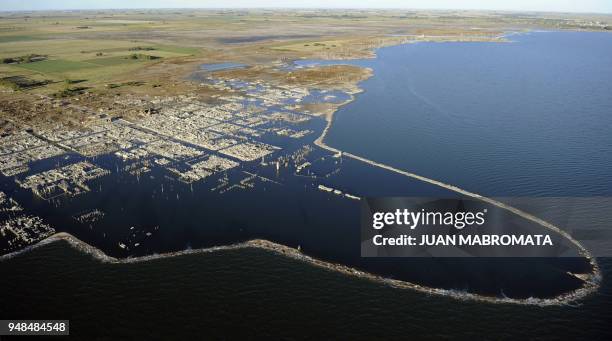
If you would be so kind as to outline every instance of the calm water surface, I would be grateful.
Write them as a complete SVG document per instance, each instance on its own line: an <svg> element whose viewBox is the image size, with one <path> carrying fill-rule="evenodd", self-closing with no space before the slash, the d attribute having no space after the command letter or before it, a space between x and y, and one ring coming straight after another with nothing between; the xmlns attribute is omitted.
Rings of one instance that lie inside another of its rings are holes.
<svg viewBox="0 0 612 341"><path fill-rule="evenodd" d="M380 49L377 59L352 62L373 68L376 75L361 85L366 91L352 103L340 109L327 140L330 145L489 196L607 196L612 194L612 61L612 36L608 33L541 32L531 34L511 36L513 43L419 43Z"/></svg>

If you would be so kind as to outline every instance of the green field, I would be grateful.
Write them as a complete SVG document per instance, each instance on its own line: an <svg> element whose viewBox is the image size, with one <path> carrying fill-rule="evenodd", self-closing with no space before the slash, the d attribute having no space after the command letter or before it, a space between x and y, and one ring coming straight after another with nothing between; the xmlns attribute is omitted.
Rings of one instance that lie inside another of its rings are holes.
<svg viewBox="0 0 612 341"><path fill-rule="evenodd" d="M127 56L114 56L112 57L104 57L86 60L84 62L101 66L113 66L125 64L132 64L142 62L142 60L136 60L127 58Z"/></svg>
<svg viewBox="0 0 612 341"><path fill-rule="evenodd" d="M199 48L185 47L174 46L164 45L159 45L155 47L161 51L163 51L173 53L181 55L194 55L199 54L200 50Z"/></svg>
<svg viewBox="0 0 612 341"><path fill-rule="evenodd" d="M75 71L84 69L89 68L97 67L98 65L93 64L85 62L72 61L68 60L63 60L47 60L43 61L24 64L20 64L19 67L38 72L45 73L61 73Z"/></svg>
<svg viewBox="0 0 612 341"><path fill-rule="evenodd" d="M151 82L159 82L160 76L181 81L202 63L233 62L254 65L304 58L324 59L370 58L373 48L401 43L405 36L420 36L431 41L438 41L437 36L450 40L463 40L472 36L485 41L493 39L506 30L526 29L531 27L560 29L571 28L602 30L601 22L610 22L610 15L568 15L562 14L514 16L504 16L478 12L431 12L415 13L396 10L348 11L339 12L243 10L220 11L192 9L148 11L133 10L18 13L0 16L0 59L15 60L33 54L47 56L45 61L18 64L12 63L0 64L0 77L17 76L55 81L34 91L55 91L65 79L84 80L82 86L103 89L110 83L125 83L136 78ZM243 43L227 43L232 39L237 39ZM133 60L130 55L139 55Z"/></svg>
<svg viewBox="0 0 612 341"><path fill-rule="evenodd" d="M29 41L44 40L45 38L35 36L27 35L9 35L5 36L0 36L0 43L19 42L25 41Z"/></svg>

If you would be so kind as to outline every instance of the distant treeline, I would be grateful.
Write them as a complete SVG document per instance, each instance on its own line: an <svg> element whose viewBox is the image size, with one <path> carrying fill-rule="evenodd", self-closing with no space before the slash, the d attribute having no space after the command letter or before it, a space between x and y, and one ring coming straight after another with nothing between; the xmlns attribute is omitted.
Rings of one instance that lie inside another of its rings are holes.
<svg viewBox="0 0 612 341"><path fill-rule="evenodd" d="M144 47L139 46L135 47L129 48L129 51L151 51L156 49L152 47Z"/></svg>
<svg viewBox="0 0 612 341"><path fill-rule="evenodd" d="M132 55L128 56L128 59L137 60L151 60L160 59L161 57L143 54L139 54L135 53L136 54L130 54Z"/></svg>
<svg viewBox="0 0 612 341"><path fill-rule="evenodd" d="M8 87L14 90L18 90L27 89L31 88L46 85L52 82L49 80L35 80L22 76L10 76L6 77L0 78L0 85Z"/></svg>
<svg viewBox="0 0 612 341"><path fill-rule="evenodd" d="M31 54L17 57L11 57L3 58L2 62L4 63L2 64L21 64L35 62L45 60L47 59L47 55Z"/></svg>

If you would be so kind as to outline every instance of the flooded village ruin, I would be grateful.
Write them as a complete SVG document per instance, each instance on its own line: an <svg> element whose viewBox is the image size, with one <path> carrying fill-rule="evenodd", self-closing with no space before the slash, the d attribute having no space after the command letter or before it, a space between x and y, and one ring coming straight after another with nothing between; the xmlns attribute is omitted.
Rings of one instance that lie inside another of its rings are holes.
<svg viewBox="0 0 612 341"><path fill-rule="evenodd" d="M23 208L11 192L18 192L25 198L24 191L33 194L27 200L56 208L76 197L95 196L102 191L113 191L112 187L104 188L98 180L124 174L140 181L144 177L158 181L155 191L164 191L167 182L193 190L194 183L219 196L231 191L248 190L264 184L282 186L283 179L277 178L280 171L309 181L312 189L334 194L334 190L316 181L338 171L341 163L340 155L314 151L313 140L320 135L325 123L320 114L298 109L300 104L326 102L339 106L352 98L352 94L337 90L305 88L301 86L278 86L259 81L251 83L235 79L218 79L205 72L203 82L231 94L215 98L215 104L210 104L193 95L161 97L123 96L115 101L115 106L141 108L147 115L142 119L133 121L82 108L88 113L82 127L76 129L61 124L21 127L15 127L14 133L0 136L0 171L4 177L1 198L0 251L5 254L16 251L45 238L63 228L45 223L45 219ZM91 227L95 224L101 231L107 212L95 205L69 215L79 224ZM138 248L144 242L120 240L113 243L120 252ZM146 230L149 237L158 226L124 226L130 231L137 229ZM325 164L323 173L311 172L312 164ZM344 198L359 199L356 195L346 194ZM344 195L338 189L335 194ZM103 233L102 238L111 238Z"/></svg>

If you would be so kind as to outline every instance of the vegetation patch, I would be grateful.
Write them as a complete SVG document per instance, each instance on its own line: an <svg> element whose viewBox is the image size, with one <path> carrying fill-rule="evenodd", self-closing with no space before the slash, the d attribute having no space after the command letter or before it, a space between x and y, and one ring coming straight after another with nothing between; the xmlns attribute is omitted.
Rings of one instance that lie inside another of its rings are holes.
<svg viewBox="0 0 612 341"><path fill-rule="evenodd" d="M130 48L129 47L129 51L151 51L156 50L155 48L151 47L144 47L139 46Z"/></svg>
<svg viewBox="0 0 612 341"><path fill-rule="evenodd" d="M111 89L118 88L124 86L141 86L146 84L145 82L139 81L128 81L130 82L118 83L111 83L106 85L106 87Z"/></svg>
<svg viewBox="0 0 612 341"><path fill-rule="evenodd" d="M17 57L7 57L2 59L2 63L5 64L21 64L37 62L47 60L47 55L30 54L26 55Z"/></svg>
<svg viewBox="0 0 612 341"><path fill-rule="evenodd" d="M72 61L66 60L43 60L45 61L35 62L19 65L22 67L30 70L39 72L44 73L59 73L72 71L95 67L97 67L97 65L85 62Z"/></svg>
<svg viewBox="0 0 612 341"><path fill-rule="evenodd" d="M61 91L58 92L53 94L52 96L56 98L60 98L71 97L77 95L83 94L88 88L89 87L67 87Z"/></svg>
<svg viewBox="0 0 612 341"><path fill-rule="evenodd" d="M32 79L22 76L11 76L0 78L0 85L5 86L11 88L15 90L22 90L42 86L43 86L48 84L52 82L48 80L36 80Z"/></svg>
<svg viewBox="0 0 612 341"><path fill-rule="evenodd" d="M156 47L158 50L168 52L185 55L197 55L200 51L201 50L197 48L187 47L173 46L161 45Z"/></svg>
<svg viewBox="0 0 612 341"><path fill-rule="evenodd" d="M157 56L150 55L138 53L135 53L128 56L127 59L134 60L152 60L161 59L161 57Z"/></svg>
<svg viewBox="0 0 612 341"><path fill-rule="evenodd" d="M64 82L68 85L81 83L87 81L84 79L65 79Z"/></svg>
<svg viewBox="0 0 612 341"><path fill-rule="evenodd" d="M28 41L43 40L44 38L28 35L7 35L3 36L0 36L0 43L19 42Z"/></svg>
<svg viewBox="0 0 612 341"><path fill-rule="evenodd" d="M114 56L112 57L98 58L86 60L84 62L95 64L101 66L112 66L124 64L136 61L138 59L134 60L126 58L126 56Z"/></svg>

